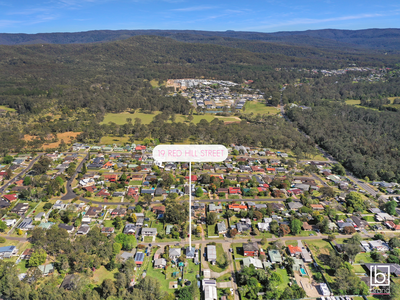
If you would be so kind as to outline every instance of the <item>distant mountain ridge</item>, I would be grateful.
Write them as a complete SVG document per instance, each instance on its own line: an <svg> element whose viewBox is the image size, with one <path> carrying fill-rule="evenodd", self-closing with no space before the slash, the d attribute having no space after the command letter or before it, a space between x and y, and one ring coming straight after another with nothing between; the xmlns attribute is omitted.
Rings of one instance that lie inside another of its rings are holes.
<svg viewBox="0 0 400 300"><path fill-rule="evenodd" d="M82 32L64 33L15 34L0 33L0 45L48 44L66 44L89 43L97 43L127 39L127 38L140 35L153 35L172 38L179 41L185 41L207 43L219 43L216 41L212 42L213 38L225 38L244 40L248 40L290 45L309 46L327 49L362 49L392 51L400 51L400 29L392 28L386 29L346 30L329 29L300 31L293 31L269 33L256 32L228 31L206 31L184 30L98 30Z"/></svg>

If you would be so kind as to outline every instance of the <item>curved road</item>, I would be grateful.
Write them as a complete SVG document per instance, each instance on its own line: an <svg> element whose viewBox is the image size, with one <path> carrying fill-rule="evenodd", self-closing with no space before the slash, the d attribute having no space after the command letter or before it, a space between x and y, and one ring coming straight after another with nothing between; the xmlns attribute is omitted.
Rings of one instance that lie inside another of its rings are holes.
<svg viewBox="0 0 400 300"><path fill-rule="evenodd" d="M17 178L21 178L23 174L27 172L33 165L44 153L39 153L29 164L27 167L18 174L15 176L7 183L0 188L0 193L3 193L7 187L15 182Z"/></svg>

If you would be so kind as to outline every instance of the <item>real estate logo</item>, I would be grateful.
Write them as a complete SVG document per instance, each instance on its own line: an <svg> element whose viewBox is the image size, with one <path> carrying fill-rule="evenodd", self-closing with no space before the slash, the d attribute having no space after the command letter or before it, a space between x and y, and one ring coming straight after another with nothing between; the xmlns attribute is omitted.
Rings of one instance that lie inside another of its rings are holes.
<svg viewBox="0 0 400 300"><path fill-rule="evenodd" d="M374 295L389 295L390 293L390 265L386 265L374 264L370 266L370 293Z"/></svg>

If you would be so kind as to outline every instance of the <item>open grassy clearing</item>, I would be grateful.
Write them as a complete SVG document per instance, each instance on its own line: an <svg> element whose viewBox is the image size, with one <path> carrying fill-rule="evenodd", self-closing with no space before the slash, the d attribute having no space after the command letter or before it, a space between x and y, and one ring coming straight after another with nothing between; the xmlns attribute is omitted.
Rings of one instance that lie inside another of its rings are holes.
<svg viewBox="0 0 400 300"><path fill-rule="evenodd" d="M153 120L155 116L162 112L157 111L152 114L148 114L144 113L136 112L133 114L128 112L116 113L107 113L104 118L104 120L99 124L108 124L110 121L118 125L122 125L127 123L127 119L131 119L134 124L136 117L140 119L142 124L149 124ZM216 116L212 114L205 114L203 115L193 115L192 123L197 124L203 119L204 119L210 122L216 118L225 122L238 122L241 120L237 117L232 117ZM175 114L175 122L189 122L186 116L179 114Z"/></svg>
<svg viewBox="0 0 400 300"><path fill-rule="evenodd" d="M15 112L16 110L7 106L1 105L0 106L0 112L2 110L11 112Z"/></svg>
<svg viewBox="0 0 400 300"><path fill-rule="evenodd" d="M280 113L280 109L279 109L275 107L267 106L263 103L255 101L247 101L245 105L245 109L244 112L246 114L252 113L257 114L267 114L274 115L278 113Z"/></svg>
<svg viewBox="0 0 400 300"><path fill-rule="evenodd" d="M81 132L66 132L62 133L59 133L57 134L58 142L48 143L43 145L42 147L43 149L47 149L58 148L62 140L67 144L71 143ZM30 135L24 135L24 140L27 141L31 141L35 139L37 137Z"/></svg>
<svg viewBox="0 0 400 300"><path fill-rule="evenodd" d="M346 100L345 103L349 105L359 105L361 102L361 100Z"/></svg>
<svg viewBox="0 0 400 300"><path fill-rule="evenodd" d="M100 286L105 279L108 279L115 280L114 274L118 273L118 269L115 269L111 271L109 271L103 266L101 266L101 267L93 272L93 277L91 278L93 283L98 285Z"/></svg>

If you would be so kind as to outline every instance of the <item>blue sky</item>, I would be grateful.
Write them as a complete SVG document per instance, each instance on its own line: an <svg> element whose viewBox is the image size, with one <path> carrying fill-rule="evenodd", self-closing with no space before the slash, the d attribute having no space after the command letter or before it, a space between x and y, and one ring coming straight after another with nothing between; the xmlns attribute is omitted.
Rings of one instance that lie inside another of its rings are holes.
<svg viewBox="0 0 400 300"><path fill-rule="evenodd" d="M105 29L115 30L120 29L179 29L223 31L228 30L268 32L331 28L340 29L393 28L400 28L400 1L396 0L375 1L369 0L306 0L302 1L282 0L265 0L241 1L233 0L215 1L203 0L199 1L181 0L0 0L0 33L72 32Z"/></svg>

